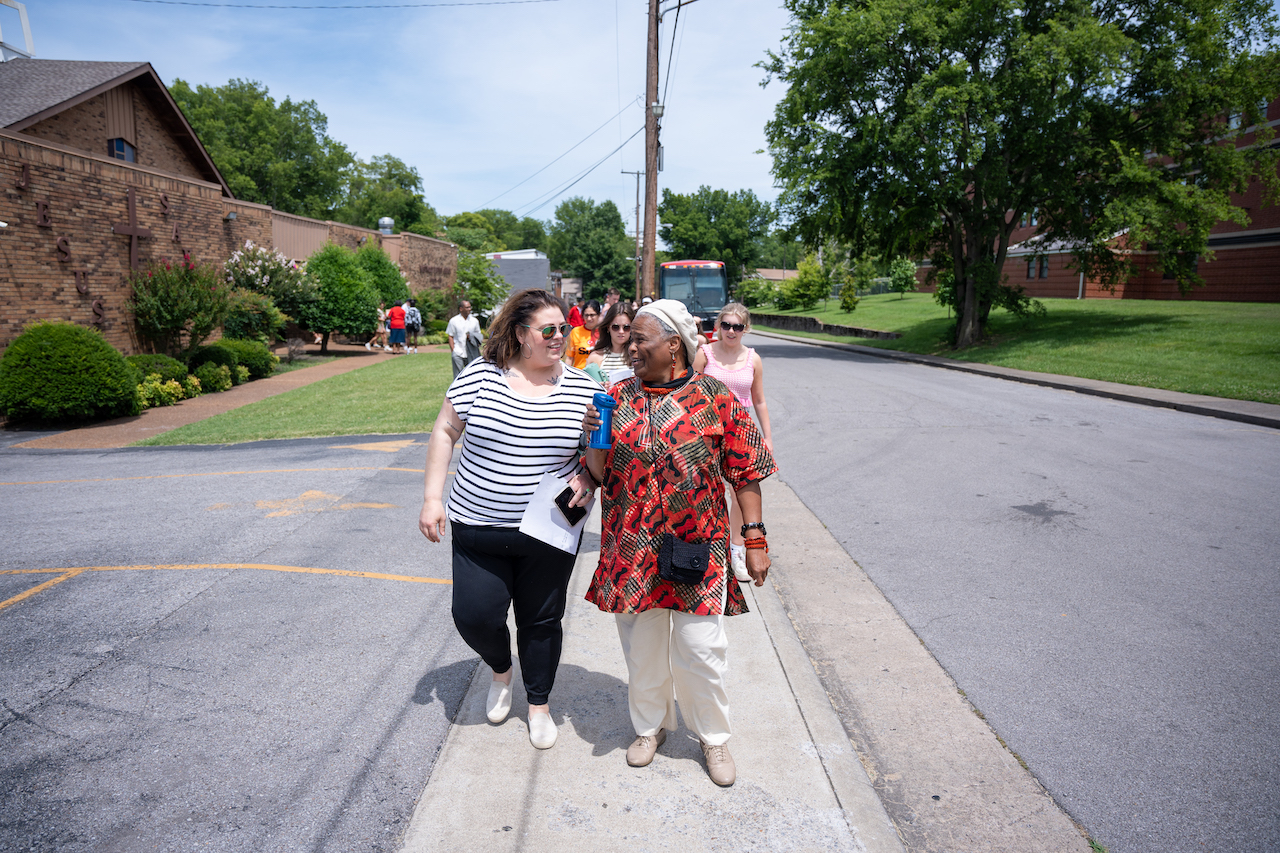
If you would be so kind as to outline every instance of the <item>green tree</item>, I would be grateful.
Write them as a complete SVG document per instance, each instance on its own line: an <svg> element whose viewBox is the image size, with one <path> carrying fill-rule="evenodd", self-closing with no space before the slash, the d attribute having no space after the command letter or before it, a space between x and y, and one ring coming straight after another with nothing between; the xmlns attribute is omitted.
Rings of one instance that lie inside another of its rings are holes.
<svg viewBox="0 0 1280 853"><path fill-rule="evenodd" d="M438 226L438 216L422 196L422 179L417 169L388 154L373 157L369 162L358 161L352 170L347 184L345 204L335 213L335 220L362 227L376 229L380 218L388 216L394 219L396 230L408 230L423 220L431 226Z"/></svg>
<svg viewBox="0 0 1280 853"><path fill-rule="evenodd" d="M771 205L758 199L750 189L731 193L704 185L694 194L676 194L665 188L658 210L660 223L658 234L674 254L682 258L723 261L731 288L741 281L745 273L755 268L760 257L761 241L766 236L774 215Z"/></svg>
<svg viewBox="0 0 1280 853"><path fill-rule="evenodd" d="M547 253L548 241L545 223L528 216L521 219L509 211L496 209L485 209L478 212L493 228L496 241L502 243L506 249L535 249Z"/></svg>
<svg viewBox="0 0 1280 853"><path fill-rule="evenodd" d="M307 273L314 277L318 285L318 300L309 307L303 324L312 331L323 333L321 352L326 353L330 335L335 333L350 336L364 336L372 334L376 326L379 294L369 276L361 267L354 252L330 242L313 254L307 261Z"/></svg>
<svg viewBox="0 0 1280 853"><path fill-rule="evenodd" d="M176 79L169 90L237 198L263 204L288 213L324 219L329 218L341 202L349 168L355 161L344 145L327 136L327 119L313 100L295 102L287 98L277 105L261 82L234 79L221 87L198 86L194 89L182 79Z"/></svg>
<svg viewBox="0 0 1280 853"><path fill-rule="evenodd" d="M485 257L483 253L471 251L460 247L458 251L458 264L454 296L457 302L465 299L471 302L472 308L477 314L490 310L506 298L508 286L492 261Z"/></svg>
<svg viewBox="0 0 1280 853"><path fill-rule="evenodd" d="M890 264L889 273L890 282L889 289L900 294L900 298L904 297L906 292L914 291L917 285L916 272L916 265L909 259L899 257Z"/></svg>
<svg viewBox="0 0 1280 853"><path fill-rule="evenodd" d="M590 298L602 298L612 286L625 292L634 287L635 273L634 262L627 259L634 249L632 240L627 236L621 215L613 201L607 200L597 205L591 199L575 196L557 206L548 241L551 267L583 280L584 294Z"/></svg>
<svg viewBox="0 0 1280 853"><path fill-rule="evenodd" d="M951 274L956 346L976 343L993 306L1027 311L1028 299L1002 275L1011 236L1024 212L1039 211L1042 238L1075 245L1075 261L1085 273L1117 280L1127 273L1128 255L1114 250L1114 235L1126 231L1129 247L1150 246L1184 289L1197 282L1192 261L1206 252L1208 229L1222 218L1245 221L1228 196L1256 175L1277 191L1276 156L1258 106L1279 92L1276 15L1267 0L1137 0L1121 4L1092 0L1000 0L979 4L949 0L786 0L794 22L780 49L763 66L787 87L766 130L784 212L808 244L836 236L861 254L932 256L935 268ZM1252 124L1259 124L1258 145L1237 148L1231 144Z"/></svg>
<svg viewBox="0 0 1280 853"><path fill-rule="evenodd" d="M803 245L784 232L775 230L761 237L758 241L759 245L756 266L760 268L796 270L805 253Z"/></svg>
<svg viewBox="0 0 1280 853"><path fill-rule="evenodd" d="M461 247L473 252L484 253L506 250L506 245L498 240L493 224L482 214L474 212L464 212L448 217L445 221L448 239Z"/></svg>
<svg viewBox="0 0 1280 853"><path fill-rule="evenodd" d="M387 305L402 303L411 297L408 285L401 271L382 248L370 240L356 252L355 258L358 265L366 274L370 282L378 293L379 299Z"/></svg>
<svg viewBox="0 0 1280 853"><path fill-rule="evenodd" d="M798 266L798 275L783 282L780 288L784 301L791 307L797 307L807 311L814 308L818 302L828 298L831 290L831 281L829 273L819 261L815 254L810 254L803 259Z"/></svg>
<svg viewBox="0 0 1280 853"><path fill-rule="evenodd" d="M202 265L183 260L173 261L162 259L130 275L131 295L126 305L134 317L141 336L159 352L185 362L211 334L221 327L231 307L231 287L220 270L210 265Z"/></svg>

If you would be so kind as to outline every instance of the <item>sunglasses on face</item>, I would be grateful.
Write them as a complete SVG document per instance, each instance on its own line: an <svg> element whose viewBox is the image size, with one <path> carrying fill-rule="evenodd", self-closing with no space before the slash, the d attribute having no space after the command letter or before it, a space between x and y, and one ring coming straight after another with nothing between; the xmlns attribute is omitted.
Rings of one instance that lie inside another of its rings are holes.
<svg viewBox="0 0 1280 853"><path fill-rule="evenodd" d="M600 316L598 313L592 312L583 312L583 319L593 319Z"/></svg>
<svg viewBox="0 0 1280 853"><path fill-rule="evenodd" d="M528 324L522 324L524 326L540 333L543 340L549 340L555 337L557 328L562 336L568 337L573 327L567 323L557 325L552 324L538 328L533 327Z"/></svg>
<svg viewBox="0 0 1280 853"><path fill-rule="evenodd" d="M616 332L626 332L630 331L630 325L611 324L610 329Z"/></svg>
<svg viewBox="0 0 1280 853"><path fill-rule="evenodd" d="M746 328L745 324L739 323L730 323L726 321L720 321L720 329L723 331L731 331L739 333L743 332Z"/></svg>

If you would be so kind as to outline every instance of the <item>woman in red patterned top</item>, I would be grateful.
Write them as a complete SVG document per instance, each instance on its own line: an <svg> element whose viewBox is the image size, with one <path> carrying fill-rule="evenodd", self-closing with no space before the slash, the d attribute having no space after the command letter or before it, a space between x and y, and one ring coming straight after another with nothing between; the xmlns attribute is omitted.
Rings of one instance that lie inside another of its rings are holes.
<svg viewBox="0 0 1280 853"><path fill-rule="evenodd" d="M756 585L762 585L770 564L764 542L760 482L777 468L750 416L722 382L689 369L697 350L697 324L681 302L661 299L640 309L632 324L629 349L634 376L609 391L618 404L613 414L612 449L587 451L586 464L602 487L602 537L599 563L586 597L603 611L614 612L629 673L629 709L638 736L626 753L631 766L646 766L676 723L676 696L686 721L700 739L711 779L719 785L732 785L737 774L726 744L731 735L724 681L727 647L723 617L747 612L743 594L728 564L728 515L722 482L728 480L740 498L748 547L747 568ZM701 579L691 584L665 580L659 575L659 554L666 534L710 551L689 563L703 571ZM598 420L593 406L583 423L592 429Z"/></svg>

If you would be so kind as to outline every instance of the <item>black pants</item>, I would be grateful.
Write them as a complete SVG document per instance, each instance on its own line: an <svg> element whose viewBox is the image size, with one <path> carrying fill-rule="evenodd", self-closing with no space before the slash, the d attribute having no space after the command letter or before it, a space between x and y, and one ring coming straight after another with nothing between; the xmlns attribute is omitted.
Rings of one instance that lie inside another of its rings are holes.
<svg viewBox="0 0 1280 853"><path fill-rule="evenodd" d="M452 531L453 555L453 619L462 638L498 674L511 667L510 636L506 623L508 608L514 603L517 632L517 647L529 703L537 705L546 704L553 686L562 646L561 620L566 607L567 588L575 557L511 528L476 527L454 523Z"/></svg>

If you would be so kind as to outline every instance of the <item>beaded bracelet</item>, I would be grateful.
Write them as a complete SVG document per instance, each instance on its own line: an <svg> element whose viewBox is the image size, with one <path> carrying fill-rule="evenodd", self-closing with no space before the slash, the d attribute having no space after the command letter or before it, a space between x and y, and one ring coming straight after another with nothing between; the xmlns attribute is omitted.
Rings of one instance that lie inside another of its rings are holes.
<svg viewBox="0 0 1280 853"><path fill-rule="evenodd" d="M766 538L762 536L751 539L745 540L745 548L751 550L757 550L764 549L767 554L769 550Z"/></svg>

